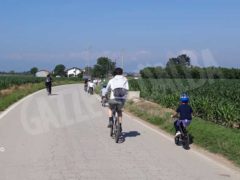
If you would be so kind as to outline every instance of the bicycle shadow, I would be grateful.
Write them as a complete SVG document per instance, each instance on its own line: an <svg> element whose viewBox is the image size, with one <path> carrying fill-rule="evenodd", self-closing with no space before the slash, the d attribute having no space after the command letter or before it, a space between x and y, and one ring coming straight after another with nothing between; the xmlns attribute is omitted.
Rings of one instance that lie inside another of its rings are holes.
<svg viewBox="0 0 240 180"><path fill-rule="evenodd" d="M142 135L137 131L131 131L127 132L123 132L120 138L120 141L118 142L122 143L128 138L132 138Z"/></svg>

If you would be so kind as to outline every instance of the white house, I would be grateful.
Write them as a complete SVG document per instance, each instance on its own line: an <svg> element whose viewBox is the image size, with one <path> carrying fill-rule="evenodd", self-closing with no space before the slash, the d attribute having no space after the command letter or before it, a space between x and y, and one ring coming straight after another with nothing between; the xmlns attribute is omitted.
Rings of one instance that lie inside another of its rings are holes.
<svg viewBox="0 0 240 180"><path fill-rule="evenodd" d="M66 71L68 77L76 77L83 72L82 71L82 70L78 68L74 67L72 68L71 68L67 70Z"/></svg>
<svg viewBox="0 0 240 180"><path fill-rule="evenodd" d="M42 70L38 71L35 75L37 77L46 77L50 72L46 70Z"/></svg>

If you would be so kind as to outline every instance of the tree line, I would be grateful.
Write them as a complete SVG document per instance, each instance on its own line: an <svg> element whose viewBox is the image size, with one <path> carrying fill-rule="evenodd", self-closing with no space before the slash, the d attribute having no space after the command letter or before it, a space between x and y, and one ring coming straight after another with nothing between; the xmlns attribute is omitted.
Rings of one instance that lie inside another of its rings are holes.
<svg viewBox="0 0 240 180"><path fill-rule="evenodd" d="M166 65L166 67L156 66L158 67L147 67L139 71L143 79L144 78L152 78L156 79L163 78L175 78L186 79L190 78L195 79L240 79L240 69L234 68L212 67L202 67L192 66L190 57L184 54L181 55L175 58L170 58Z"/></svg>
<svg viewBox="0 0 240 180"><path fill-rule="evenodd" d="M96 64L92 66L93 67L88 66L82 69L82 73L77 76L81 77L96 78L96 77L101 78L105 78L110 76L111 75L112 75L114 68L115 70L116 63L111 60L110 58L106 57L100 57L96 60ZM51 73L54 76L58 76L65 77L67 76L66 67L66 66L62 64L57 64L54 69ZM31 71L26 72L26 74L30 74L34 75L40 70L36 67L33 67L29 70Z"/></svg>

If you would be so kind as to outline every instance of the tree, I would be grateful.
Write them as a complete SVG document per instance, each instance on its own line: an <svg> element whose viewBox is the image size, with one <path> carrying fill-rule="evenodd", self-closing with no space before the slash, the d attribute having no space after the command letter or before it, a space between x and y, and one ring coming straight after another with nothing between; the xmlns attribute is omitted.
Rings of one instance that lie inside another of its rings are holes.
<svg viewBox="0 0 240 180"><path fill-rule="evenodd" d="M186 56L188 55L183 54L181 55L176 58L170 58L169 61L168 61L166 66L169 67L178 65L184 67L190 67L191 64L190 57Z"/></svg>
<svg viewBox="0 0 240 180"><path fill-rule="evenodd" d="M165 69L159 66L158 66L154 68L154 75L156 79L163 78L167 78L168 77L167 73Z"/></svg>
<svg viewBox="0 0 240 180"><path fill-rule="evenodd" d="M190 57L189 57L185 54L183 54L177 57L178 61L178 64L185 67L190 67L191 64Z"/></svg>
<svg viewBox="0 0 240 180"><path fill-rule="evenodd" d="M155 78L155 71L154 67L147 67L142 70L140 72L142 78Z"/></svg>
<svg viewBox="0 0 240 180"><path fill-rule="evenodd" d="M65 66L63 64L59 64L58 66L57 64L54 70L54 74L55 76L58 75L62 77L66 76L65 70Z"/></svg>
<svg viewBox="0 0 240 180"><path fill-rule="evenodd" d="M191 77L194 79L200 79L201 77L199 70L196 68L192 68L190 74L191 72Z"/></svg>
<svg viewBox="0 0 240 180"><path fill-rule="evenodd" d="M38 71L38 68L37 67L33 67L32 69L31 67L30 73L35 76L35 75Z"/></svg>
<svg viewBox="0 0 240 180"><path fill-rule="evenodd" d="M95 77L99 77L103 78L108 76L108 74L112 74L113 70L114 72L115 66L115 62L111 62L113 61L107 57L100 57L97 59L97 63L98 64L94 65L93 72L93 76Z"/></svg>
<svg viewBox="0 0 240 180"><path fill-rule="evenodd" d="M186 78L188 76L188 72L191 64L190 58L187 55L183 54L175 58L170 58L166 65L166 70L169 76L171 76L173 78Z"/></svg>

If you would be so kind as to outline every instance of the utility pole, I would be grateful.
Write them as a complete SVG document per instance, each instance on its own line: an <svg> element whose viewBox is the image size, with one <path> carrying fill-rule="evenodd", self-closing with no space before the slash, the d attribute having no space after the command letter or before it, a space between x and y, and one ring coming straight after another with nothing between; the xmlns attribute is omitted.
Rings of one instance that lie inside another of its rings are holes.
<svg viewBox="0 0 240 180"><path fill-rule="evenodd" d="M124 69L123 64L124 56L123 58L124 49L122 49L121 54L121 65L122 69Z"/></svg>
<svg viewBox="0 0 240 180"><path fill-rule="evenodd" d="M87 61L88 66L87 64L88 68L87 66L87 74L89 79L90 75L90 61L91 55L90 57L91 54L90 49L91 51L91 46L92 45L88 46L87 51L87 59L88 63Z"/></svg>

